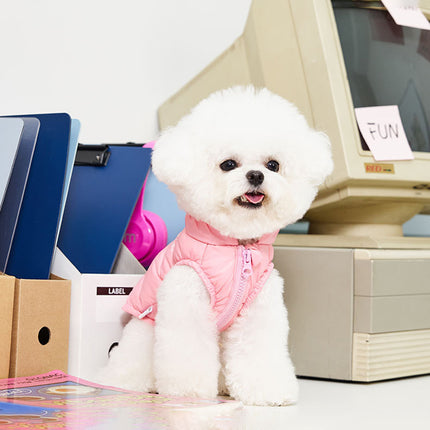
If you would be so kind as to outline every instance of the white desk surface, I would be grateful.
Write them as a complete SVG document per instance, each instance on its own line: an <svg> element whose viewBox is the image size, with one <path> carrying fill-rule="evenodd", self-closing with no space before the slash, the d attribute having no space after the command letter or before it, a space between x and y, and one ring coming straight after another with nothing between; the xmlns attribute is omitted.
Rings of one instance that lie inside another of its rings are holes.
<svg viewBox="0 0 430 430"><path fill-rule="evenodd" d="M339 430L386 430L426 430L430 429L430 376L416 377L368 384L348 383L318 380L300 379L300 398L298 404L294 406L278 408L271 408L245 407L246 430Z"/></svg>
<svg viewBox="0 0 430 430"><path fill-rule="evenodd" d="M97 430L140 430L144 429L159 430L375 430L430 430L430 375L413 378L367 384L347 383L305 379L300 379L300 400L297 405L285 407L243 407L238 403L181 409L176 407L174 403L153 409L139 409L137 403L133 403L130 410L122 404L105 414L100 415L100 420L86 429ZM136 411L136 405L141 412L141 416ZM73 430L77 427L65 427ZM0 424L0 428L8 428Z"/></svg>

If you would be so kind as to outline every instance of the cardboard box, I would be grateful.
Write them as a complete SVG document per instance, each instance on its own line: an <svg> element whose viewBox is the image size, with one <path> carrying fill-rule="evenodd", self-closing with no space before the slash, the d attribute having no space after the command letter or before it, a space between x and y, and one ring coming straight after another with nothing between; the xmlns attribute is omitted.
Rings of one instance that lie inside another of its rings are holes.
<svg viewBox="0 0 430 430"><path fill-rule="evenodd" d="M131 317L121 309L133 287L143 275L141 274L81 274L57 247L54 257L51 272L56 275L72 280L70 326L69 359L68 373L75 376L91 380L107 362L110 348L120 340L124 327Z"/></svg>
<svg viewBox="0 0 430 430"><path fill-rule="evenodd" d="M10 353L10 362L9 377L18 377L44 373L54 370L61 370L66 372L68 367L68 356L70 301L70 294L71 282L63 279L44 280L15 279L15 286L12 337Z"/></svg>
<svg viewBox="0 0 430 430"><path fill-rule="evenodd" d="M0 379L4 378L8 378L9 374L10 352L12 328L13 309L15 282L15 278L13 277L0 274L0 353Z"/></svg>

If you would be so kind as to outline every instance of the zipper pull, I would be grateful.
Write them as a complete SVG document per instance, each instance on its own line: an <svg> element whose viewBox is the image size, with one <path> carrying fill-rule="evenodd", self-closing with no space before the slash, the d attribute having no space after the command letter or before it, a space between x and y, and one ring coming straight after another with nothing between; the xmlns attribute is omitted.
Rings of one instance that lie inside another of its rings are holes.
<svg viewBox="0 0 430 430"><path fill-rule="evenodd" d="M148 308L138 316L138 319L142 319L144 318L153 311L153 306L151 306Z"/></svg>
<svg viewBox="0 0 430 430"><path fill-rule="evenodd" d="M251 256L251 252L250 250L245 248L243 251L243 262L242 273L249 276L252 272Z"/></svg>

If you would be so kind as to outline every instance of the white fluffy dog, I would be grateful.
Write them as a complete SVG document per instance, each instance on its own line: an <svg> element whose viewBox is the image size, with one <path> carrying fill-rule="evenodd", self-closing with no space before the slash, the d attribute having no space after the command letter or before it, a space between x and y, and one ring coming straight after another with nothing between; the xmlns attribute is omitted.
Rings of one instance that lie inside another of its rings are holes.
<svg viewBox="0 0 430 430"><path fill-rule="evenodd" d="M251 87L236 87L214 93L200 103L174 127L163 133L155 146L152 161L153 171L176 195L179 204L187 213L185 230L154 261L147 273L133 290L124 309L134 316L125 328L118 347L113 350L107 366L102 371L102 382L134 390L158 392L167 395L215 397L219 394L227 394L247 405L286 405L297 401L298 387L287 346L288 328L287 312L283 300L283 281L271 262L273 255L273 242L279 229L302 218L316 195L318 187L332 170L330 146L326 136L311 129L304 118L292 104L265 89L257 90Z"/></svg>

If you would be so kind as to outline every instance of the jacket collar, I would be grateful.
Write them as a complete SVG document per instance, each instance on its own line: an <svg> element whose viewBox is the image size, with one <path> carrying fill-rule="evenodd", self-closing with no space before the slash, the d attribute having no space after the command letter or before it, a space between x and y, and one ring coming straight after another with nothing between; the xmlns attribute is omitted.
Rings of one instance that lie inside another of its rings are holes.
<svg viewBox="0 0 430 430"><path fill-rule="evenodd" d="M239 242L237 239L223 235L217 230L206 223L196 219L187 213L185 220L185 232L193 238L201 242L213 245L221 245L238 246ZM251 246L266 245L272 245L276 238L278 231L264 235L255 243Z"/></svg>

